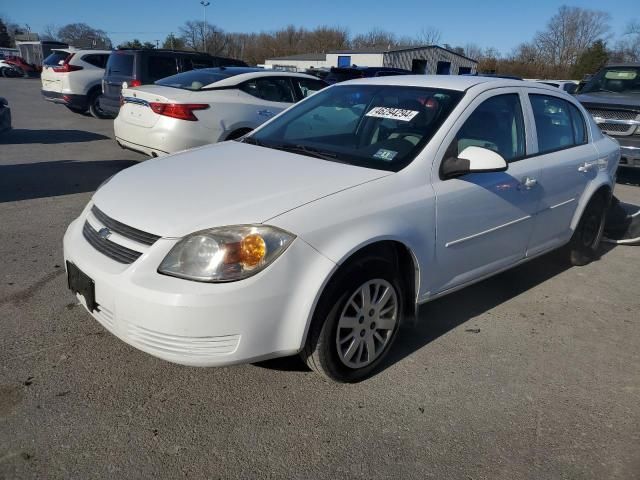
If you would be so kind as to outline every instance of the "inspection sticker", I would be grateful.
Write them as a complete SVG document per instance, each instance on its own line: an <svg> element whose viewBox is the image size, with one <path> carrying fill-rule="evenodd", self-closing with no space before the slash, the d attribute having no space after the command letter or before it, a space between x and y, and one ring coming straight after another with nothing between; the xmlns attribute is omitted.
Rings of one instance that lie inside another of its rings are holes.
<svg viewBox="0 0 640 480"><path fill-rule="evenodd" d="M386 161L391 161L394 159L398 152L384 149L379 149L372 157L377 158Z"/></svg>
<svg viewBox="0 0 640 480"><path fill-rule="evenodd" d="M366 116L396 120L409 122L419 113L418 111L387 107L376 107L367 112Z"/></svg>

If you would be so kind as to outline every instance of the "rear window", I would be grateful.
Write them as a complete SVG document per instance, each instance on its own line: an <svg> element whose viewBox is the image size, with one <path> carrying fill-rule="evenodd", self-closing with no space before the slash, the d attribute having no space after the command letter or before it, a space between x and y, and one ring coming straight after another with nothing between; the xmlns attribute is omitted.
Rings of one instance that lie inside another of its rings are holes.
<svg viewBox="0 0 640 480"><path fill-rule="evenodd" d="M62 65L65 59L71 55L67 52L61 51L55 51L49 55L43 62L45 66L55 66Z"/></svg>
<svg viewBox="0 0 640 480"><path fill-rule="evenodd" d="M129 54L114 53L109 56L106 71L106 75L110 75L133 76L133 68L134 56Z"/></svg>
<svg viewBox="0 0 640 480"><path fill-rule="evenodd" d="M194 91L198 91L214 83L234 75L232 72L226 72L197 69L164 78L155 82L156 85L158 85Z"/></svg>

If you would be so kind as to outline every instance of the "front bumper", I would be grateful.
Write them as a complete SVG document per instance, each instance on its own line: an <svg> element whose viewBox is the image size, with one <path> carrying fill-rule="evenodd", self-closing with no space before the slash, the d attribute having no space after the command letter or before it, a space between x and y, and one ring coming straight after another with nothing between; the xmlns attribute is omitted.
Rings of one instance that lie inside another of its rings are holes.
<svg viewBox="0 0 640 480"><path fill-rule="evenodd" d="M40 90L45 100L55 103L66 105L71 107L80 109L88 107L88 98L86 95L70 94L45 90Z"/></svg>
<svg viewBox="0 0 640 480"><path fill-rule="evenodd" d="M124 265L115 262L94 249L83 237L82 230L87 210L69 226L64 238L64 259L74 264L94 281L97 310L91 313L96 320L117 337L134 347L164 360L190 366L219 366L251 362L273 357L295 354L301 350L318 292L334 268L334 264L300 239L296 239L282 256L261 273L242 281L218 284L199 283L157 274L157 266L177 241L173 239L160 239L132 264Z"/></svg>
<svg viewBox="0 0 640 480"><path fill-rule="evenodd" d="M626 137L614 137L619 142L621 152L620 167L627 167L640 168L640 135L633 135Z"/></svg>

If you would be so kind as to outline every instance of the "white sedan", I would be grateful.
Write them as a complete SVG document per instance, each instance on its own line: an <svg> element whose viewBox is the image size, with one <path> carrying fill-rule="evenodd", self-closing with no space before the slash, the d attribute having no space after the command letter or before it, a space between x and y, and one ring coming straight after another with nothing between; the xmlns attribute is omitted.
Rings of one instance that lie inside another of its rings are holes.
<svg viewBox="0 0 640 480"><path fill-rule="evenodd" d="M402 322L411 322L419 305L561 247L572 264L581 265L597 258L606 213L612 194L620 151L617 143L604 135L578 101L556 88L521 81L461 76L399 76L352 81L334 85L298 104L239 141L221 143L140 164L120 172L100 188L63 238L69 286L96 320L128 344L165 360L191 366L220 366L300 353L311 368L333 380L352 383L371 375L389 351Z"/></svg>
<svg viewBox="0 0 640 480"><path fill-rule="evenodd" d="M152 85L130 88L123 87L120 111L114 123L116 140L122 147L141 152L154 157L221 141L239 138L295 103L326 87L326 83L310 75L241 67L220 67L194 70L165 78Z"/></svg>

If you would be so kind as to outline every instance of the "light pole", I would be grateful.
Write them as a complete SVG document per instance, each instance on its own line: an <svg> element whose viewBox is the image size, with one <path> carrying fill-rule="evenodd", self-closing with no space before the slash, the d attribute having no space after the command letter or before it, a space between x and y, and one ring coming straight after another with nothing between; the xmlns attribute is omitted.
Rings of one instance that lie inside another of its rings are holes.
<svg viewBox="0 0 640 480"><path fill-rule="evenodd" d="M204 20L203 25L203 40L205 53L208 53L207 42L207 31L208 29L206 17L206 7L210 6L210 1L201 0L200 3L203 7L203 16Z"/></svg>

